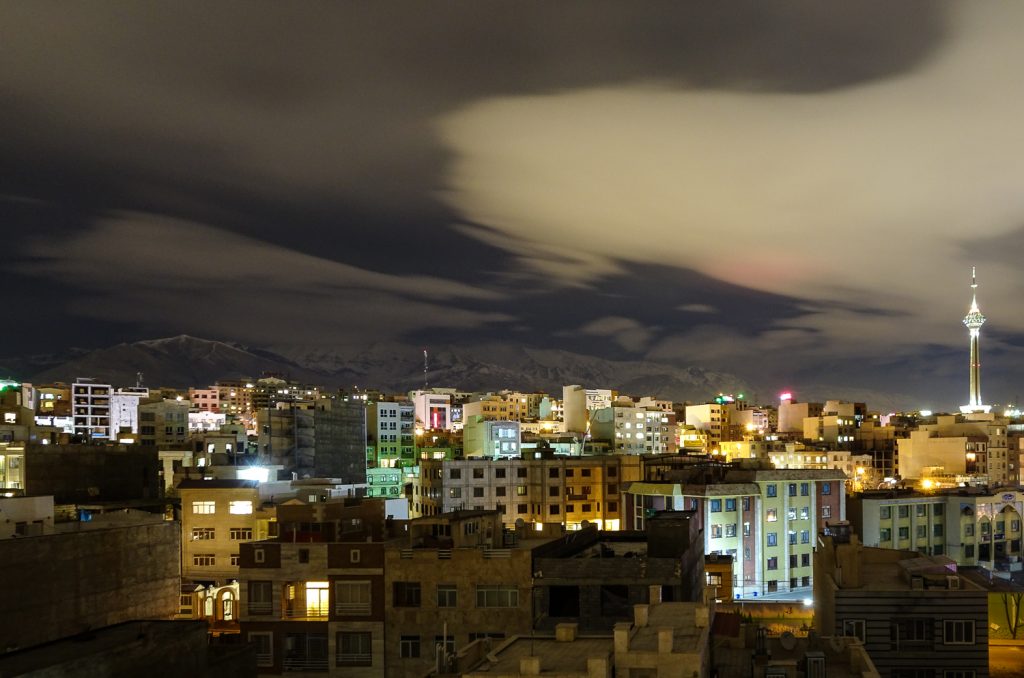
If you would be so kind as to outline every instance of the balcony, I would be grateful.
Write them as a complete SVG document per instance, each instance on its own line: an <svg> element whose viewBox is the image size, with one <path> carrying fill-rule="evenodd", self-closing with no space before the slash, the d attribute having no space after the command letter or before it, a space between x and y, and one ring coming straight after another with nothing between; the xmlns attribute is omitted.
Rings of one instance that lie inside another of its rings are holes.
<svg viewBox="0 0 1024 678"><path fill-rule="evenodd" d="M328 662L326 658L285 658L283 661L283 671L321 671L326 672L328 669Z"/></svg>
<svg viewBox="0 0 1024 678"><path fill-rule="evenodd" d="M339 653L337 656L337 666L372 666L372 654L356 653Z"/></svg>
<svg viewBox="0 0 1024 678"><path fill-rule="evenodd" d="M253 615L269 615L273 614L273 605L271 602L261 603L248 602L248 614Z"/></svg>
<svg viewBox="0 0 1024 678"><path fill-rule="evenodd" d="M325 619L329 616L326 607L314 606L303 606L287 607L287 605L283 611L283 616L288 619L309 619L318 620ZM253 614L252 610L250 608L250 613Z"/></svg>

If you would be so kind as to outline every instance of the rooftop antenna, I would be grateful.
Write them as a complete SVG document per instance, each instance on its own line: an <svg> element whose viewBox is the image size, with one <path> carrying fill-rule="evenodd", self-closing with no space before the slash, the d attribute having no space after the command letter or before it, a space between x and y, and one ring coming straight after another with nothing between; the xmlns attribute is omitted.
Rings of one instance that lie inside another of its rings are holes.
<svg viewBox="0 0 1024 678"><path fill-rule="evenodd" d="M137 380L136 387L142 388L143 384L143 372L139 371L136 376L137 376Z"/></svg>
<svg viewBox="0 0 1024 678"><path fill-rule="evenodd" d="M424 365L423 369L424 381L424 391L428 390L428 351L425 347L423 350Z"/></svg>

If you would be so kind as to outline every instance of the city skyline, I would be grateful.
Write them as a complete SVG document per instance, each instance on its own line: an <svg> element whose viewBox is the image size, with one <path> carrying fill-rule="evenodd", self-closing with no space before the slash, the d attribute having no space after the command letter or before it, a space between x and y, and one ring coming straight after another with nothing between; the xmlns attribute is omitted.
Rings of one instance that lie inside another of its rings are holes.
<svg viewBox="0 0 1024 678"><path fill-rule="evenodd" d="M496 14L491 6L335 8L325 13L275 7L243 13L240 6L168 11L97 4L85 8L9 5L2 12L11 31L0 72L8 96L0 205L7 240L10 313L26 324L0 342L3 358L185 333L269 348L298 345L351 349L379 342L408 347L501 344L554 348L611 359L691 365L738 375L762 391L844 388L906 396L909 405L951 408L964 401L967 362L961 332L963 272L976 264L985 284L985 399L992 404L1015 400L1024 326L1013 305L1022 285L1011 255L1024 232L1014 181L1021 154L1015 131L1024 103L1010 85L1021 54L1018 8L871 3L827 7L658 8L640 17L612 3Z"/></svg>

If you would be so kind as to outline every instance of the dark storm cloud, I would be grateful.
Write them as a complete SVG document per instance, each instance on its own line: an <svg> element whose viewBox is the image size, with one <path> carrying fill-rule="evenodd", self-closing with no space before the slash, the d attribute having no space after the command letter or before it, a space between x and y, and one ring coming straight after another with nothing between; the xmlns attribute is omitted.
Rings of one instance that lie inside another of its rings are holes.
<svg viewBox="0 0 1024 678"><path fill-rule="evenodd" d="M574 284L551 274L571 269L583 253L562 253L538 239L516 238L482 223L466 227L467 215L447 198L454 150L438 129L438 121L479 101L652 82L674 90L812 96L902 77L933 57L947 32L946 6L938 2L802 2L787 3L541 3L258 4L246 3L7 3L1 11L0 86L6 94L0 117L0 211L12 263L6 272L30 298L24 305L74 320L63 325L69 342L108 343L116 333L205 332L229 339L283 341L290 325L307 326L310 341L354 341L359 330L425 340L511 338L613 355L638 354L732 364L746 340L775 348L792 340L827 346L816 327L777 327L825 305L728 283L686 267L595 256L580 267L599 274ZM311 255L330 277L345 272L331 299L317 294L321 320L304 324L288 286L288 269ZM231 241L217 231L265 244L269 279L229 266L212 280L201 274L217 262L204 247ZM168 223L192 223L206 235L171 243L154 235ZM109 227L127 213L137 220L141 251L116 244L133 236ZM860 299L846 303L849 318L890 312ZM693 346L702 336L715 350ZM23 349L8 338L7 351Z"/></svg>

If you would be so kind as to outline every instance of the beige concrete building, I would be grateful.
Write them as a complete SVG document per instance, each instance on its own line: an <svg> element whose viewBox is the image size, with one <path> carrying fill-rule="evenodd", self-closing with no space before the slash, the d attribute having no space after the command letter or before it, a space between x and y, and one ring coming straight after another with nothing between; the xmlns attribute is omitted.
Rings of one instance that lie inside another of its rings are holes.
<svg viewBox="0 0 1024 678"><path fill-rule="evenodd" d="M277 519L273 504L264 505L261 499L258 482L249 480L211 480L184 480L178 486L182 509L182 574L184 579L193 582L224 584L239 577L239 552L242 543L267 539L270 535L271 523Z"/></svg>

